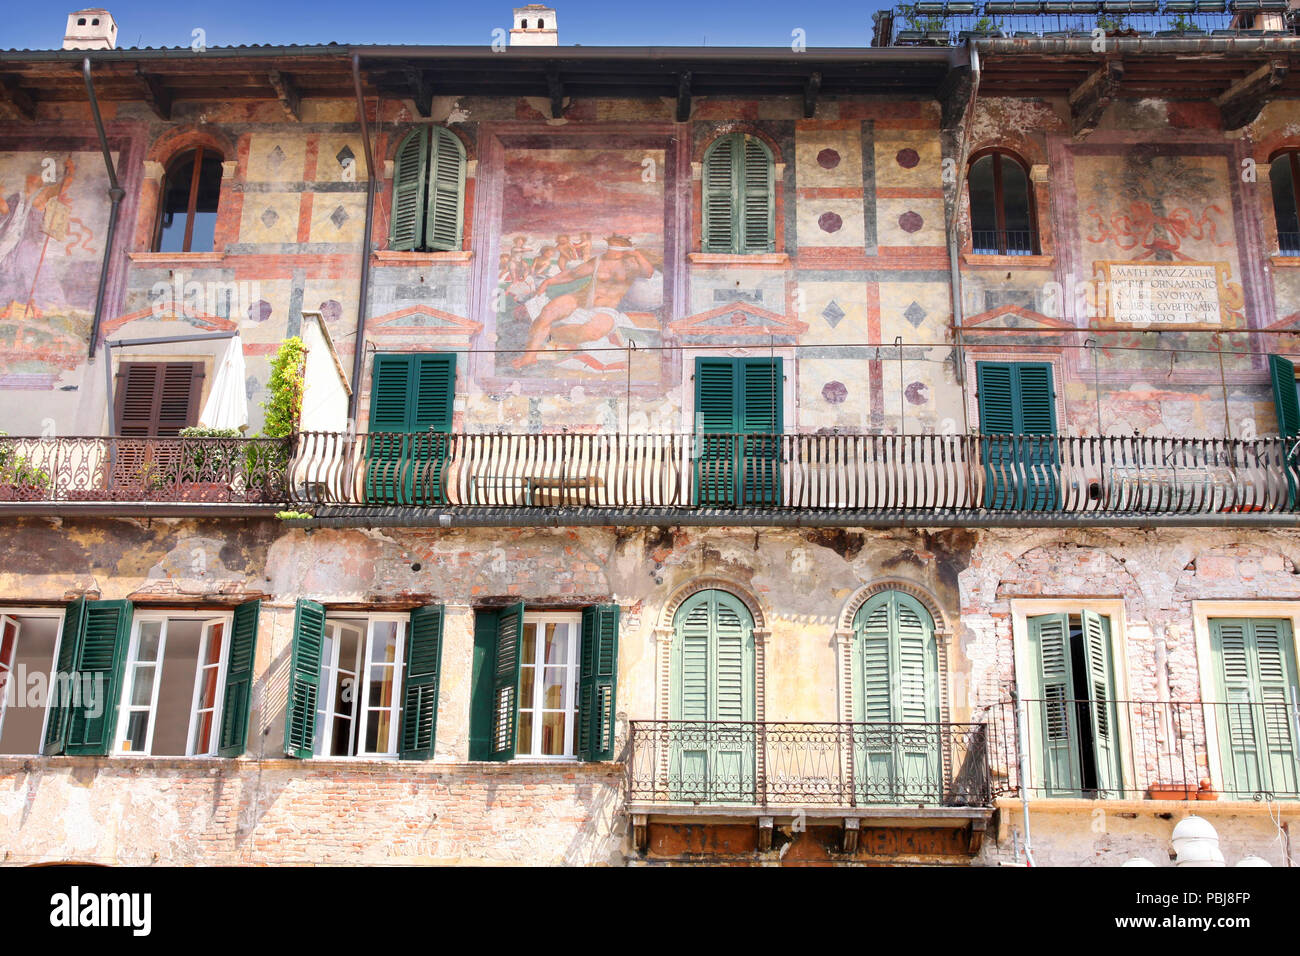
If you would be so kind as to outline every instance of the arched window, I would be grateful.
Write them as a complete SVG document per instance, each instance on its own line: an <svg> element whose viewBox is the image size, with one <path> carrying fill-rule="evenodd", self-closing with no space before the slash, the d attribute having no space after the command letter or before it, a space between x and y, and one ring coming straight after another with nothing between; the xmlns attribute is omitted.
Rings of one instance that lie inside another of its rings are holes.
<svg viewBox="0 0 1300 956"><path fill-rule="evenodd" d="M703 168L702 214L703 230L702 250L706 252L741 254L774 252L774 159L771 151L761 139L750 134L732 133L721 137L711 144L704 155Z"/></svg>
<svg viewBox="0 0 1300 956"><path fill-rule="evenodd" d="M729 592L709 589L698 592L685 600L675 614L671 655L669 787L677 799L708 800L737 800L753 795L755 754L754 726L756 697L754 620L744 602Z"/></svg>
<svg viewBox="0 0 1300 956"><path fill-rule="evenodd" d="M969 189L972 237L972 252L979 254L1004 255L1032 255L1038 251L1035 218L1028 169L1015 155L1000 151L989 151L974 157L969 170Z"/></svg>
<svg viewBox="0 0 1300 956"><path fill-rule="evenodd" d="M445 127L424 127L412 131L400 144L395 157L389 243L390 249L410 251L453 251L461 248L466 161L465 150L458 137Z"/></svg>
<svg viewBox="0 0 1300 956"><path fill-rule="evenodd" d="M214 150L201 146L177 156L168 164L163 181L159 207L159 217L152 249L159 252L209 252L214 250L215 229L222 176L222 155Z"/></svg>
<svg viewBox="0 0 1300 956"><path fill-rule="evenodd" d="M1297 198L1300 192L1296 185L1300 182L1300 151L1288 150L1273 158L1270 169L1270 177L1279 253L1288 256L1300 256L1300 213L1298 213Z"/></svg>

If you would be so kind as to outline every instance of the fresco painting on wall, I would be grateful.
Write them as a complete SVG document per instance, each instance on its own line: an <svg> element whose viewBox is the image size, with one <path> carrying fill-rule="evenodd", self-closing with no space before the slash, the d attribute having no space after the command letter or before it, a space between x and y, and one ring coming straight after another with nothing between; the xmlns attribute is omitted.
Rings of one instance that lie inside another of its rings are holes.
<svg viewBox="0 0 1300 956"><path fill-rule="evenodd" d="M592 148L507 149L506 153L495 313L497 340L496 374L508 378L555 378L596 381L629 372L625 349L659 345L663 322L664 186L653 170L664 168L664 150ZM632 363L634 378L645 363Z"/></svg>
<svg viewBox="0 0 1300 956"><path fill-rule="evenodd" d="M90 326L107 213L102 162L95 153L77 152L57 154L29 151L0 154L0 348L6 352L6 366L0 370L0 388L53 389L61 370L72 370L80 363Z"/></svg>

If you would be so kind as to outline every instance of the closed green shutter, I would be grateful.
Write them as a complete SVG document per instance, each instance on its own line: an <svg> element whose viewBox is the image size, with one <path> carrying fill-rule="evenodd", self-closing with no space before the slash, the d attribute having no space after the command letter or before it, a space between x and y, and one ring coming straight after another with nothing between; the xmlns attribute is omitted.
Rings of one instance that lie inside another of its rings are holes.
<svg viewBox="0 0 1300 956"><path fill-rule="evenodd" d="M741 133L732 133L719 138L706 150L702 173L702 247L705 252L744 254L771 252L774 248L774 165L771 151L758 137Z"/></svg>
<svg viewBox="0 0 1300 956"><path fill-rule="evenodd" d="M373 363L369 433L366 448L367 467L366 480L367 501L386 504L442 504L446 502L445 487L446 467L449 456L454 403L456 356L452 353L377 353Z"/></svg>
<svg viewBox="0 0 1300 956"><path fill-rule="evenodd" d="M977 383L982 441L981 456L986 475L985 508L1050 511L1059 505L1059 456L1056 446L1055 394L1050 363L977 362Z"/></svg>
<svg viewBox="0 0 1300 956"><path fill-rule="evenodd" d="M616 705L617 653L620 609L616 604L584 608L582 624L577 730L578 736L577 750L579 759L586 761L613 760Z"/></svg>
<svg viewBox="0 0 1300 956"><path fill-rule="evenodd" d="M434 756L442 647L444 612L442 606L428 606L414 609L411 613L408 628L401 726L401 743L399 755L401 759L430 759Z"/></svg>
<svg viewBox="0 0 1300 956"><path fill-rule="evenodd" d="M697 503L702 506L716 506L732 504L735 500L737 450L735 446L741 427L738 394L738 369L735 359L697 358L695 374L696 427L699 445L695 469Z"/></svg>
<svg viewBox="0 0 1300 956"><path fill-rule="evenodd" d="M1123 781L1119 757L1117 709L1112 689L1114 685L1109 619L1094 612L1083 610L1081 617L1088 687L1086 693L1079 696L1091 698L1089 710L1097 776L1097 789L1124 798Z"/></svg>
<svg viewBox="0 0 1300 956"><path fill-rule="evenodd" d="M703 236L702 247L704 252L733 253L738 251L738 232L735 222L739 198L739 184L736 174L736 157L740 140L734 134L718 138L706 152L703 164L702 214Z"/></svg>
<svg viewBox="0 0 1300 956"><path fill-rule="evenodd" d="M325 630L325 607L317 602L300 599L296 603L284 742L286 755L301 758L308 758L313 755L315 728Z"/></svg>
<svg viewBox="0 0 1300 956"><path fill-rule="evenodd" d="M398 251L412 251L422 247L424 242L423 215L429 144L428 129L416 129L406 136L398 148L394 163L389 242L390 249Z"/></svg>
<svg viewBox="0 0 1300 956"><path fill-rule="evenodd" d="M245 753L260 607L260 600L252 600L239 605L234 611L230 639L228 643L225 690L219 741L218 755L224 757L237 757Z"/></svg>
<svg viewBox="0 0 1300 956"><path fill-rule="evenodd" d="M781 434L783 430L783 382L782 359L738 359L740 386L740 418L743 446L741 450L743 463L742 504L746 506L774 506L779 504Z"/></svg>
<svg viewBox="0 0 1300 956"><path fill-rule="evenodd" d="M81 625L84 618L86 601L83 597L67 605L63 621L54 675L51 684L43 752L49 755L64 753L67 728L71 707L71 691L81 634Z"/></svg>
<svg viewBox="0 0 1300 956"><path fill-rule="evenodd" d="M1040 763L1035 776L1048 796L1081 795L1082 779L1077 746L1079 730L1076 719L1076 697L1071 666L1069 618L1067 614L1050 614L1027 618L1031 663L1029 709L1030 721L1037 714Z"/></svg>
<svg viewBox="0 0 1300 956"><path fill-rule="evenodd" d="M462 214L465 180L465 156L463 147L456 135L446 128L434 126L432 133L426 228L425 232L427 249L443 251L460 250L462 237Z"/></svg>
<svg viewBox="0 0 1300 956"><path fill-rule="evenodd" d="M739 251L745 253L761 253L773 251L774 211L774 191L773 187L774 167L772 156L767 146L755 136L745 136L744 140L741 179L743 186L740 224L742 243Z"/></svg>
<svg viewBox="0 0 1300 956"><path fill-rule="evenodd" d="M1222 701L1215 710L1220 740L1220 758L1225 778L1224 789L1236 796L1268 794L1295 796L1300 788L1297 778L1300 768L1291 707L1296 691L1296 666L1291 623L1284 619L1214 619L1210 620L1212 649Z"/></svg>
<svg viewBox="0 0 1300 956"><path fill-rule="evenodd" d="M1294 364L1289 360L1278 355L1268 355L1268 361L1279 431L1283 437L1300 437L1300 399L1298 399Z"/></svg>
<svg viewBox="0 0 1300 956"><path fill-rule="evenodd" d="M696 360L695 384L697 448L695 471L697 503L701 506L776 505L780 503L780 459L784 381L782 359L749 358L700 358Z"/></svg>
<svg viewBox="0 0 1300 956"><path fill-rule="evenodd" d="M515 757L519 685L519 657L523 626L524 605L520 603L502 610L497 620L496 629L495 660L493 671L492 705L493 709L489 760L508 761Z"/></svg>

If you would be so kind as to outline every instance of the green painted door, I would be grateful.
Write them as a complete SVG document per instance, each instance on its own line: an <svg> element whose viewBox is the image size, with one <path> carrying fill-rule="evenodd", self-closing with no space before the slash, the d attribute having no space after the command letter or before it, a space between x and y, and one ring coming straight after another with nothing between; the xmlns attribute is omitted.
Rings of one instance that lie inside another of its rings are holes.
<svg viewBox="0 0 1300 956"><path fill-rule="evenodd" d="M369 432L366 445L366 496L369 503L399 505L433 505L446 503L446 467L449 459L455 382L455 355L448 353L376 354L373 367Z"/></svg>
<svg viewBox="0 0 1300 956"><path fill-rule="evenodd" d="M781 359L701 358L696 359L695 388L696 410L695 503L708 507L773 506L781 503L780 483L781 433L783 429L783 375Z"/></svg>
<svg viewBox="0 0 1300 956"><path fill-rule="evenodd" d="M670 667L669 789L674 799L707 802L752 802L754 798L755 742L755 664L753 619L745 605L735 596L719 590L705 590L690 597L676 612Z"/></svg>
<svg viewBox="0 0 1300 956"><path fill-rule="evenodd" d="M1059 507L1059 457L1056 440L1057 426L1051 364L1041 363L976 362L981 435L981 458L986 478L984 507L1001 510L1053 510Z"/></svg>
<svg viewBox="0 0 1300 956"><path fill-rule="evenodd" d="M1298 758L1294 710L1297 676L1291 621L1283 619L1210 619L1212 654L1221 703L1213 708L1218 731L1224 791L1241 795L1271 794L1293 796L1298 793Z"/></svg>
<svg viewBox="0 0 1300 956"><path fill-rule="evenodd" d="M862 606L855 617L852 665L854 720L854 779L858 801L865 803L904 804L939 804L942 798L940 705L938 656L932 617L920 602L906 594L893 591L875 595Z"/></svg>

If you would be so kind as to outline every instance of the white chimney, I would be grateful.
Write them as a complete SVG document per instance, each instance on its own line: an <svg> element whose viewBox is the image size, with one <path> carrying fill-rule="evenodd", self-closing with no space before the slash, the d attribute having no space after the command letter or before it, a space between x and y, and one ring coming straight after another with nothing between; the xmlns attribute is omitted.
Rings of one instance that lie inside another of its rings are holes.
<svg viewBox="0 0 1300 956"><path fill-rule="evenodd" d="M92 8L74 12L68 15L67 27L62 46L63 50L110 50L116 48L117 26L113 17L106 9Z"/></svg>
<svg viewBox="0 0 1300 956"><path fill-rule="evenodd" d="M558 36L555 9L541 4L530 4L526 6L514 9L510 40L511 46L558 46Z"/></svg>

